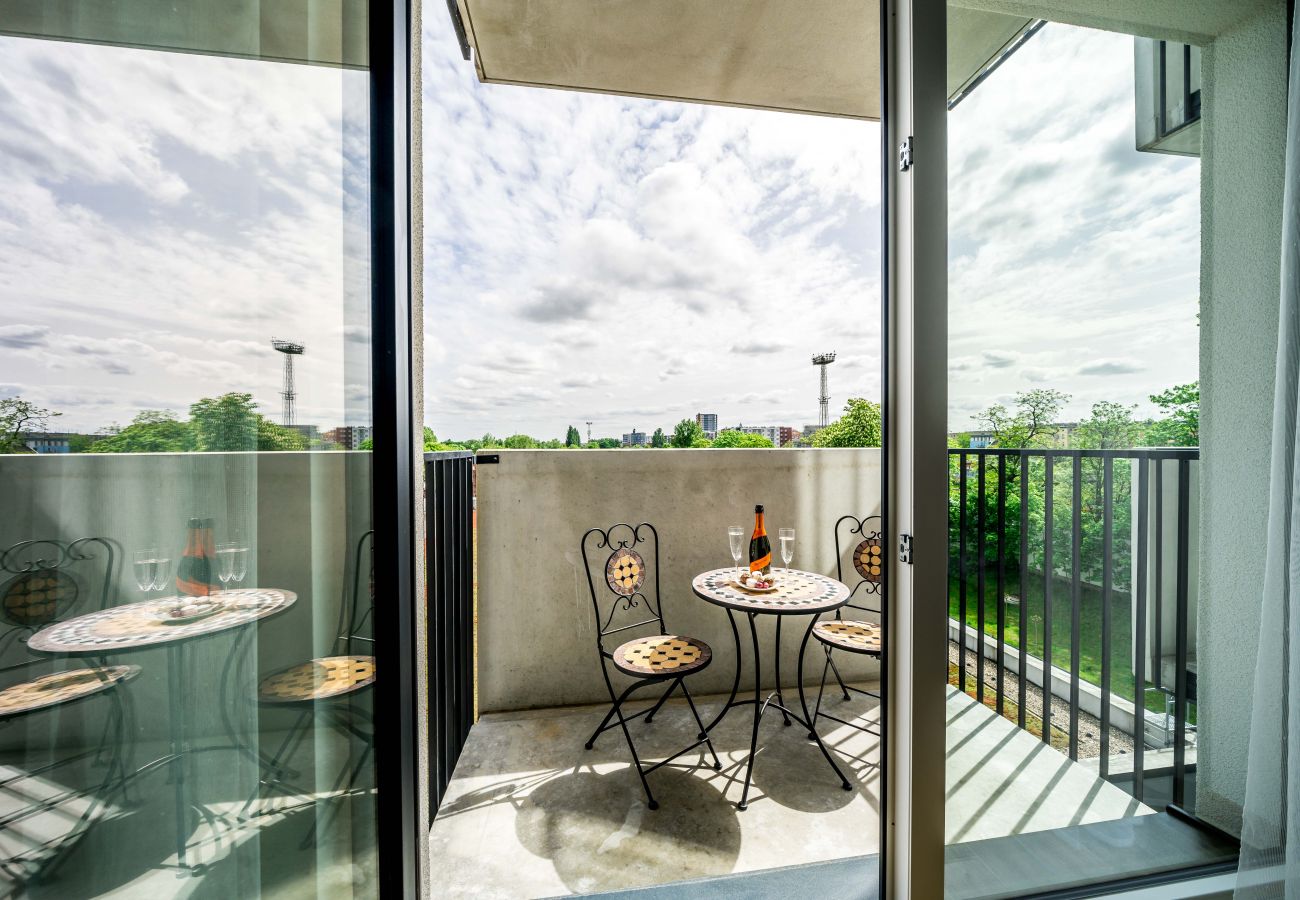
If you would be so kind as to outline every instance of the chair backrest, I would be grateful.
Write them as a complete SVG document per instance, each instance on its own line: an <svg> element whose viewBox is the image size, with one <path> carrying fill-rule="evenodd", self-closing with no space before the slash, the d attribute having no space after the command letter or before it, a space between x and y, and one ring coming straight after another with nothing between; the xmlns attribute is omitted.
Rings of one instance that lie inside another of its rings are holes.
<svg viewBox="0 0 1300 900"><path fill-rule="evenodd" d="M115 573L116 555L112 542L100 537L86 537L70 542L53 539L28 540L14 544L0 552L0 661L16 640L25 645L24 635L29 635L54 622L67 618L97 597L100 610L108 607ZM99 568L102 567L98 589L85 578L86 574Z"/></svg>
<svg viewBox="0 0 1300 900"><path fill-rule="evenodd" d="M857 517L850 514L841 517L835 524L837 578L851 588L850 598L845 607L875 613L882 613L885 600L885 549L880 516ZM851 547L851 552L847 556L852 566L851 581L846 581L843 568L846 557L845 549Z"/></svg>
<svg viewBox="0 0 1300 900"><path fill-rule="evenodd" d="M581 550L596 620L598 649L605 654L605 636L653 624L657 626L661 634L666 633L660 600L659 579L659 541L657 531L651 523L645 522L635 526L623 523L604 528L594 527L585 532L581 541ZM647 581L653 581L653 600L646 590Z"/></svg>
<svg viewBox="0 0 1300 900"><path fill-rule="evenodd" d="M364 644L373 650L374 636L364 634L363 630L373 610L374 598L373 542L374 534L372 529L364 533L358 541L353 562L353 573L350 596L341 603L340 613L334 652L354 655L358 653L358 644Z"/></svg>

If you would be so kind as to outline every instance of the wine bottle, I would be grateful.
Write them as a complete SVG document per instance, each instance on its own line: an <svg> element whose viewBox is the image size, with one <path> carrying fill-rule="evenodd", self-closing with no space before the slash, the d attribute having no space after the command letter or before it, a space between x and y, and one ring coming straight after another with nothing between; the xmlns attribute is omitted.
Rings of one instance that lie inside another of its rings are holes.
<svg viewBox="0 0 1300 900"><path fill-rule="evenodd" d="M749 567L751 572L770 573L772 561L770 543L765 527L764 507L756 504L755 511L756 521L749 548Z"/></svg>
<svg viewBox="0 0 1300 900"><path fill-rule="evenodd" d="M185 547L177 567L176 584L178 595L185 597L207 597L211 592L212 581L214 577L213 566L214 561L210 551L212 540L210 520L191 518L187 525L187 538Z"/></svg>

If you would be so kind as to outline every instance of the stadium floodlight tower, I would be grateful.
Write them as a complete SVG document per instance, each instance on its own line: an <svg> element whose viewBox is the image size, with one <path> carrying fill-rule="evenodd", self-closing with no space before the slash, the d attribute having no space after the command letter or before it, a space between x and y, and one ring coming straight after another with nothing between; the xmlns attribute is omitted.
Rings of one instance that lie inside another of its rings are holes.
<svg viewBox="0 0 1300 900"><path fill-rule="evenodd" d="M827 367L835 361L836 357L835 351L812 356L812 363L820 368L819 421L819 428L826 428L829 424L828 406L830 397L829 395Z"/></svg>
<svg viewBox="0 0 1300 900"><path fill-rule="evenodd" d="M294 357L304 353L304 345L296 342L273 338L271 342L272 346L275 350L285 354L283 372L282 392L283 408L282 424L287 427L292 427L295 423L295 407L296 395L294 381Z"/></svg>

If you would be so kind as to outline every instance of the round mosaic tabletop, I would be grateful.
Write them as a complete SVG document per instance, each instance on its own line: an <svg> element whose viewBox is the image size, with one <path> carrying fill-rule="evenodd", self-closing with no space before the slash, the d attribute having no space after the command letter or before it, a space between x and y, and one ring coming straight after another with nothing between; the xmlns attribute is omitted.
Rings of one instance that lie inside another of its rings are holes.
<svg viewBox="0 0 1300 900"><path fill-rule="evenodd" d="M93 612L43 628L29 639L28 647L41 652L69 654L104 654L187 640L246 625L288 609L298 599L292 591L264 588L249 588L215 592L210 597L223 605L219 611L203 618L181 624L168 624L165 619L176 598L154 599Z"/></svg>
<svg viewBox="0 0 1300 900"><path fill-rule="evenodd" d="M750 592L731 584L736 571L732 566L702 573L693 579L692 588L695 594L705 601L728 608L752 613L809 615L834 610L844 605L849 600L850 590L846 585L832 578L814 573L790 569L773 569L777 582L777 590L769 593Z"/></svg>

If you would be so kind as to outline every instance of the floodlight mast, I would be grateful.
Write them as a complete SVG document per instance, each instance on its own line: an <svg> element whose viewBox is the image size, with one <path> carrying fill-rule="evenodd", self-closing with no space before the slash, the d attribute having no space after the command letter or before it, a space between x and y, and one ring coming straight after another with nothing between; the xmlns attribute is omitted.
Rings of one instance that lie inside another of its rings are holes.
<svg viewBox="0 0 1300 900"><path fill-rule="evenodd" d="M829 395L827 367L836 360L836 352L830 352L812 356L812 363L820 369L819 417L819 428L826 428L829 423Z"/></svg>
<svg viewBox="0 0 1300 900"><path fill-rule="evenodd" d="M271 345L277 351L285 354L281 397L283 402L282 424L286 427L291 427L295 424L296 404L296 394L294 380L293 358L304 353L305 347L300 343L276 338L272 338Z"/></svg>

